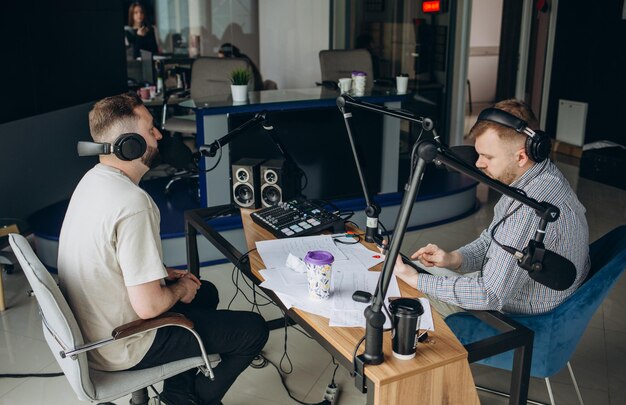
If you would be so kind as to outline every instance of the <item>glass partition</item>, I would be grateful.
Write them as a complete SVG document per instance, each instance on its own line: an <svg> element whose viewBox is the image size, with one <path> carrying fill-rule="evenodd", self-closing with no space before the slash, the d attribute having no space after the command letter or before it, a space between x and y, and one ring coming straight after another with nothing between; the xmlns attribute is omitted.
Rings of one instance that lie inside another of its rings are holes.
<svg viewBox="0 0 626 405"><path fill-rule="evenodd" d="M144 3L157 30L160 53L167 57L187 59L179 62L190 66L195 57L219 57L220 46L229 44L236 54L246 55L258 68L263 80L269 80L273 87L280 89L313 88L322 81L318 52L328 49L367 49L371 55L373 75L377 85L395 88L395 77L401 74L409 75L409 91L416 94L415 101L419 108L408 103L405 107L427 114L442 124L446 119L445 96L449 78L453 30L450 21L454 21L454 10L431 13L422 12L422 1L410 0L151 0ZM129 77L131 68L137 61L129 60ZM176 81L171 79L167 84L176 85Z"/></svg>

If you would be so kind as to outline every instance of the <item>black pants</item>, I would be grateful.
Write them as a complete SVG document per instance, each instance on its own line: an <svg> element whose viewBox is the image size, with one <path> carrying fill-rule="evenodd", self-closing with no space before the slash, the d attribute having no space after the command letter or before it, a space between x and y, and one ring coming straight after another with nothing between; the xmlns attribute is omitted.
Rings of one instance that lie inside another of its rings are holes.
<svg viewBox="0 0 626 405"><path fill-rule="evenodd" d="M214 381L193 369L165 380L163 390L167 398L175 398L183 404L189 403L184 400L191 392L205 405L218 404L239 375L251 362L256 355L260 353L268 338L269 331L262 316L252 312L220 310L216 309L219 300L218 291L212 283L202 281L202 285L191 304L178 303L169 311L181 313L194 322L194 328L201 337L207 353L219 353L222 361L215 369L215 377ZM183 328L171 326L158 329L154 342L142 360L132 369L143 369L186 358L199 356L201 352L194 336Z"/></svg>

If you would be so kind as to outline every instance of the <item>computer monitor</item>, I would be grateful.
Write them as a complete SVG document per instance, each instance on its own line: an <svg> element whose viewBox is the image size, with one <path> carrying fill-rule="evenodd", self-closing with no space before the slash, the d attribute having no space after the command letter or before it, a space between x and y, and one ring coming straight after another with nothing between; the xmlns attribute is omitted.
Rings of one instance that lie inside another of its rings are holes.
<svg viewBox="0 0 626 405"><path fill-rule="evenodd" d="M142 71L143 81L151 84L155 84L155 80L154 63L153 56L152 52L144 50L140 50L140 52Z"/></svg>

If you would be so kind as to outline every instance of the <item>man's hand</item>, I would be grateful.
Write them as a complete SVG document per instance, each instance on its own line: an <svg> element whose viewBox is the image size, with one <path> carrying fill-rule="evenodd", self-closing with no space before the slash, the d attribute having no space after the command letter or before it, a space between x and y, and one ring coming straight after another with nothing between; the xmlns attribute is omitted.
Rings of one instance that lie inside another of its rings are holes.
<svg viewBox="0 0 626 405"><path fill-rule="evenodd" d="M184 277L188 277L192 279L199 287L201 284L198 278L187 270L181 270L173 268L167 267L166 269L168 273L166 280L170 281L174 281Z"/></svg>
<svg viewBox="0 0 626 405"><path fill-rule="evenodd" d="M462 256L456 251L449 253L440 248L436 245L432 244L428 244L428 245L417 250L411 257L411 259L418 260L426 267L433 267L433 266L456 270L462 265Z"/></svg>
<svg viewBox="0 0 626 405"><path fill-rule="evenodd" d="M199 288L199 282L197 283L190 277L183 277L178 279L177 283L175 284L181 288L182 295L180 301L186 304L192 302L196 295Z"/></svg>
<svg viewBox="0 0 626 405"><path fill-rule="evenodd" d="M394 267L394 274L413 288L417 288L417 283L418 273L412 267L408 265L403 262L399 254Z"/></svg>

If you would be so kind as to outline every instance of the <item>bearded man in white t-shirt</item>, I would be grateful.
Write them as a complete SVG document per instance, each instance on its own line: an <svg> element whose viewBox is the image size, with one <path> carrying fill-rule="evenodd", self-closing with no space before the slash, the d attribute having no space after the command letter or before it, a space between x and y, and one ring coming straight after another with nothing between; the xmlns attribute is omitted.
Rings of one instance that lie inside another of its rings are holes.
<svg viewBox="0 0 626 405"><path fill-rule="evenodd" d="M145 152L138 157L119 152L100 156L100 163L87 172L74 191L62 227L59 244L58 267L61 288L75 315L86 340L95 341L106 338L115 327L139 319L150 319L169 310L182 313L192 320L208 352L221 354L222 359L213 382L192 370L166 380L161 398L165 404L218 404L237 377L261 351L268 338L268 329L262 317L252 312L216 310L219 299L217 290L213 284L199 280L187 271L166 268L162 262L162 251L159 231L160 213L154 201L138 184L158 152L157 141L163 137L153 123L153 118L136 94L128 93L106 98L96 103L89 114L90 132L95 142L116 144L137 136L145 141ZM185 358L198 356L201 352L191 332L179 327L166 327L127 338L88 353L90 366L96 369L111 371L146 368Z"/></svg>

